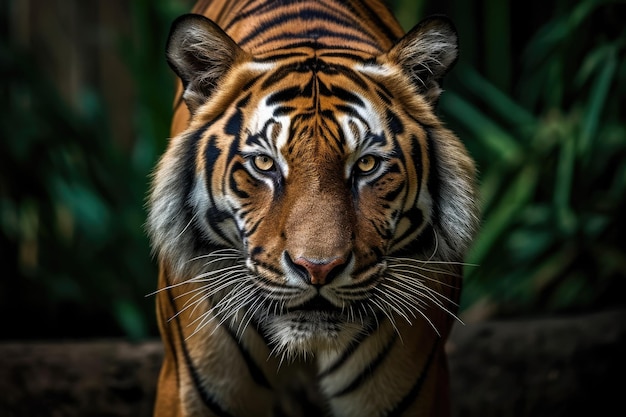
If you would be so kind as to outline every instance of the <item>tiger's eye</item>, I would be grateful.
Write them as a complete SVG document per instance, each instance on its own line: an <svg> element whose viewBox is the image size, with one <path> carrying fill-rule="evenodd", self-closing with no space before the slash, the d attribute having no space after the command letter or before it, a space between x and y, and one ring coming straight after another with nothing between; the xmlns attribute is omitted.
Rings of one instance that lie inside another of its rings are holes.
<svg viewBox="0 0 626 417"><path fill-rule="evenodd" d="M368 173L372 171L377 167L378 163L378 160L373 156L371 155L367 155L362 157L358 160L357 165L358 170L362 173Z"/></svg>
<svg viewBox="0 0 626 417"><path fill-rule="evenodd" d="M254 157L253 162L256 168L260 171L269 171L273 169L274 167L274 160L270 157L266 155L258 155Z"/></svg>

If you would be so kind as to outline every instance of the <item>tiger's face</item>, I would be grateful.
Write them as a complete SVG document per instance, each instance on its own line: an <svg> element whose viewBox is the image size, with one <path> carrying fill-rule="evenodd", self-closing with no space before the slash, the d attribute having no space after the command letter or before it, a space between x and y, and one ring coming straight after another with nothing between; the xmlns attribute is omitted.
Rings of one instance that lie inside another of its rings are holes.
<svg viewBox="0 0 626 417"><path fill-rule="evenodd" d="M341 326L369 325L372 313L367 306L381 283L386 269L386 257L406 236L413 222L424 222L430 215L431 206L428 191L419 192L420 183L427 181L422 172L419 137L400 138L402 132L392 131L389 124L400 130L399 116L388 110L381 116L378 110L386 107L384 101L350 79L357 74L356 70L320 57L296 66L268 91L257 90L257 94L243 92L236 100L251 103L244 114L236 104L225 120L233 129L234 137L224 138L222 126L213 137L226 139L220 147L239 143L232 155L221 155L221 171L208 173L215 194L226 204L223 208L230 220L221 228L230 246L238 246L244 255L246 267L256 279L254 284L261 295L257 321L272 334L289 334L281 343L293 343L294 334L300 334L299 344L333 342ZM256 82L261 84L274 74L270 71ZM352 72L342 76L341 71Z"/></svg>
<svg viewBox="0 0 626 417"><path fill-rule="evenodd" d="M473 165L456 138L440 124L432 109L438 89L424 76L437 70L409 72L400 62L402 50L371 58L303 48L287 56L250 57L207 21L182 22L185 36L209 37L223 46L213 78L203 73L184 46L183 36L170 61L185 83L185 99L192 115L188 129L174 138L157 169L149 223L155 248L181 281L202 282L201 312L240 329L252 322L274 348L291 355L311 353L343 346L384 318L412 318L422 315L427 305L442 306L450 298L446 284L430 272L459 273L456 267L419 267L428 260L459 261L474 228ZM438 50L437 60L449 66L451 57ZM421 94L412 76L419 77L425 88ZM210 65L208 58L203 58L202 65Z"/></svg>

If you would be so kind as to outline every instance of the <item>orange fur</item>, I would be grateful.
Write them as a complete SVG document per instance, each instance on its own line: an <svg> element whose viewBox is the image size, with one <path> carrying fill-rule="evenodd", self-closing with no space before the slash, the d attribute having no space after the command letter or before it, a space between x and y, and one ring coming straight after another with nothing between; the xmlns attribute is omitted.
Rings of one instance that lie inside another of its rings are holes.
<svg viewBox="0 0 626 417"><path fill-rule="evenodd" d="M443 17L427 20L405 35L387 8L377 0L351 1L323 0L279 3L260 1L200 1L192 10L199 15L182 17L174 23L167 49L169 63L179 77L169 147L156 168L151 194L148 227L160 268L156 312L165 349L154 416L228 415L233 416L269 415L308 403L331 416L392 415L449 416L448 379L444 344L452 326L462 284L462 260L477 226L473 161L458 138L440 122L433 110L441 90L438 83L456 59L456 32Z"/></svg>

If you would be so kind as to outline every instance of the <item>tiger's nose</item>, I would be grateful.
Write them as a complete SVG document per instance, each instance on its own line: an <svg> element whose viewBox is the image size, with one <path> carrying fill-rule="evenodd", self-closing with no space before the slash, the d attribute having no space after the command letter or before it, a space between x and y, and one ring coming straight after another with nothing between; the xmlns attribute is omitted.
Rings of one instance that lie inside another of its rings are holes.
<svg viewBox="0 0 626 417"><path fill-rule="evenodd" d="M346 258L342 257L338 257L328 260L308 259L304 257L299 257L292 261L294 266L306 274L306 279L309 284L320 286L329 283L344 269L346 262Z"/></svg>

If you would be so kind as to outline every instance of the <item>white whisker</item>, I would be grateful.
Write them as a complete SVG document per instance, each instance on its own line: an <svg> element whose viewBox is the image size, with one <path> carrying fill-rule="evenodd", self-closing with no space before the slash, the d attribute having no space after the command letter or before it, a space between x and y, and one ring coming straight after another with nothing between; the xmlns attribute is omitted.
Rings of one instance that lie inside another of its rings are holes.
<svg viewBox="0 0 626 417"><path fill-rule="evenodd" d="M390 311L389 311L382 306L377 302L375 298L371 298L367 300L373 304L387 317L395 331L397 333L401 340L402 340L402 336L399 330L396 325L395 321Z"/></svg>
<svg viewBox="0 0 626 417"><path fill-rule="evenodd" d="M387 276L387 280L397 285L418 296L418 297L424 295L423 290L436 297L438 302L441 300L458 307L457 303L445 295L438 292L434 289L417 280L411 280L411 277L400 274L391 273ZM441 285L456 289L458 287L450 286L440 283ZM415 284L413 286L409 284Z"/></svg>
<svg viewBox="0 0 626 417"><path fill-rule="evenodd" d="M440 338L441 335L439 331L431 320L431 319L428 318L422 310L417 310L420 315L427 321L435 332Z"/></svg>
<svg viewBox="0 0 626 417"><path fill-rule="evenodd" d="M174 240L178 240L185 232L197 217L198 213L194 213L194 214L187 224L183 229L174 239Z"/></svg>

